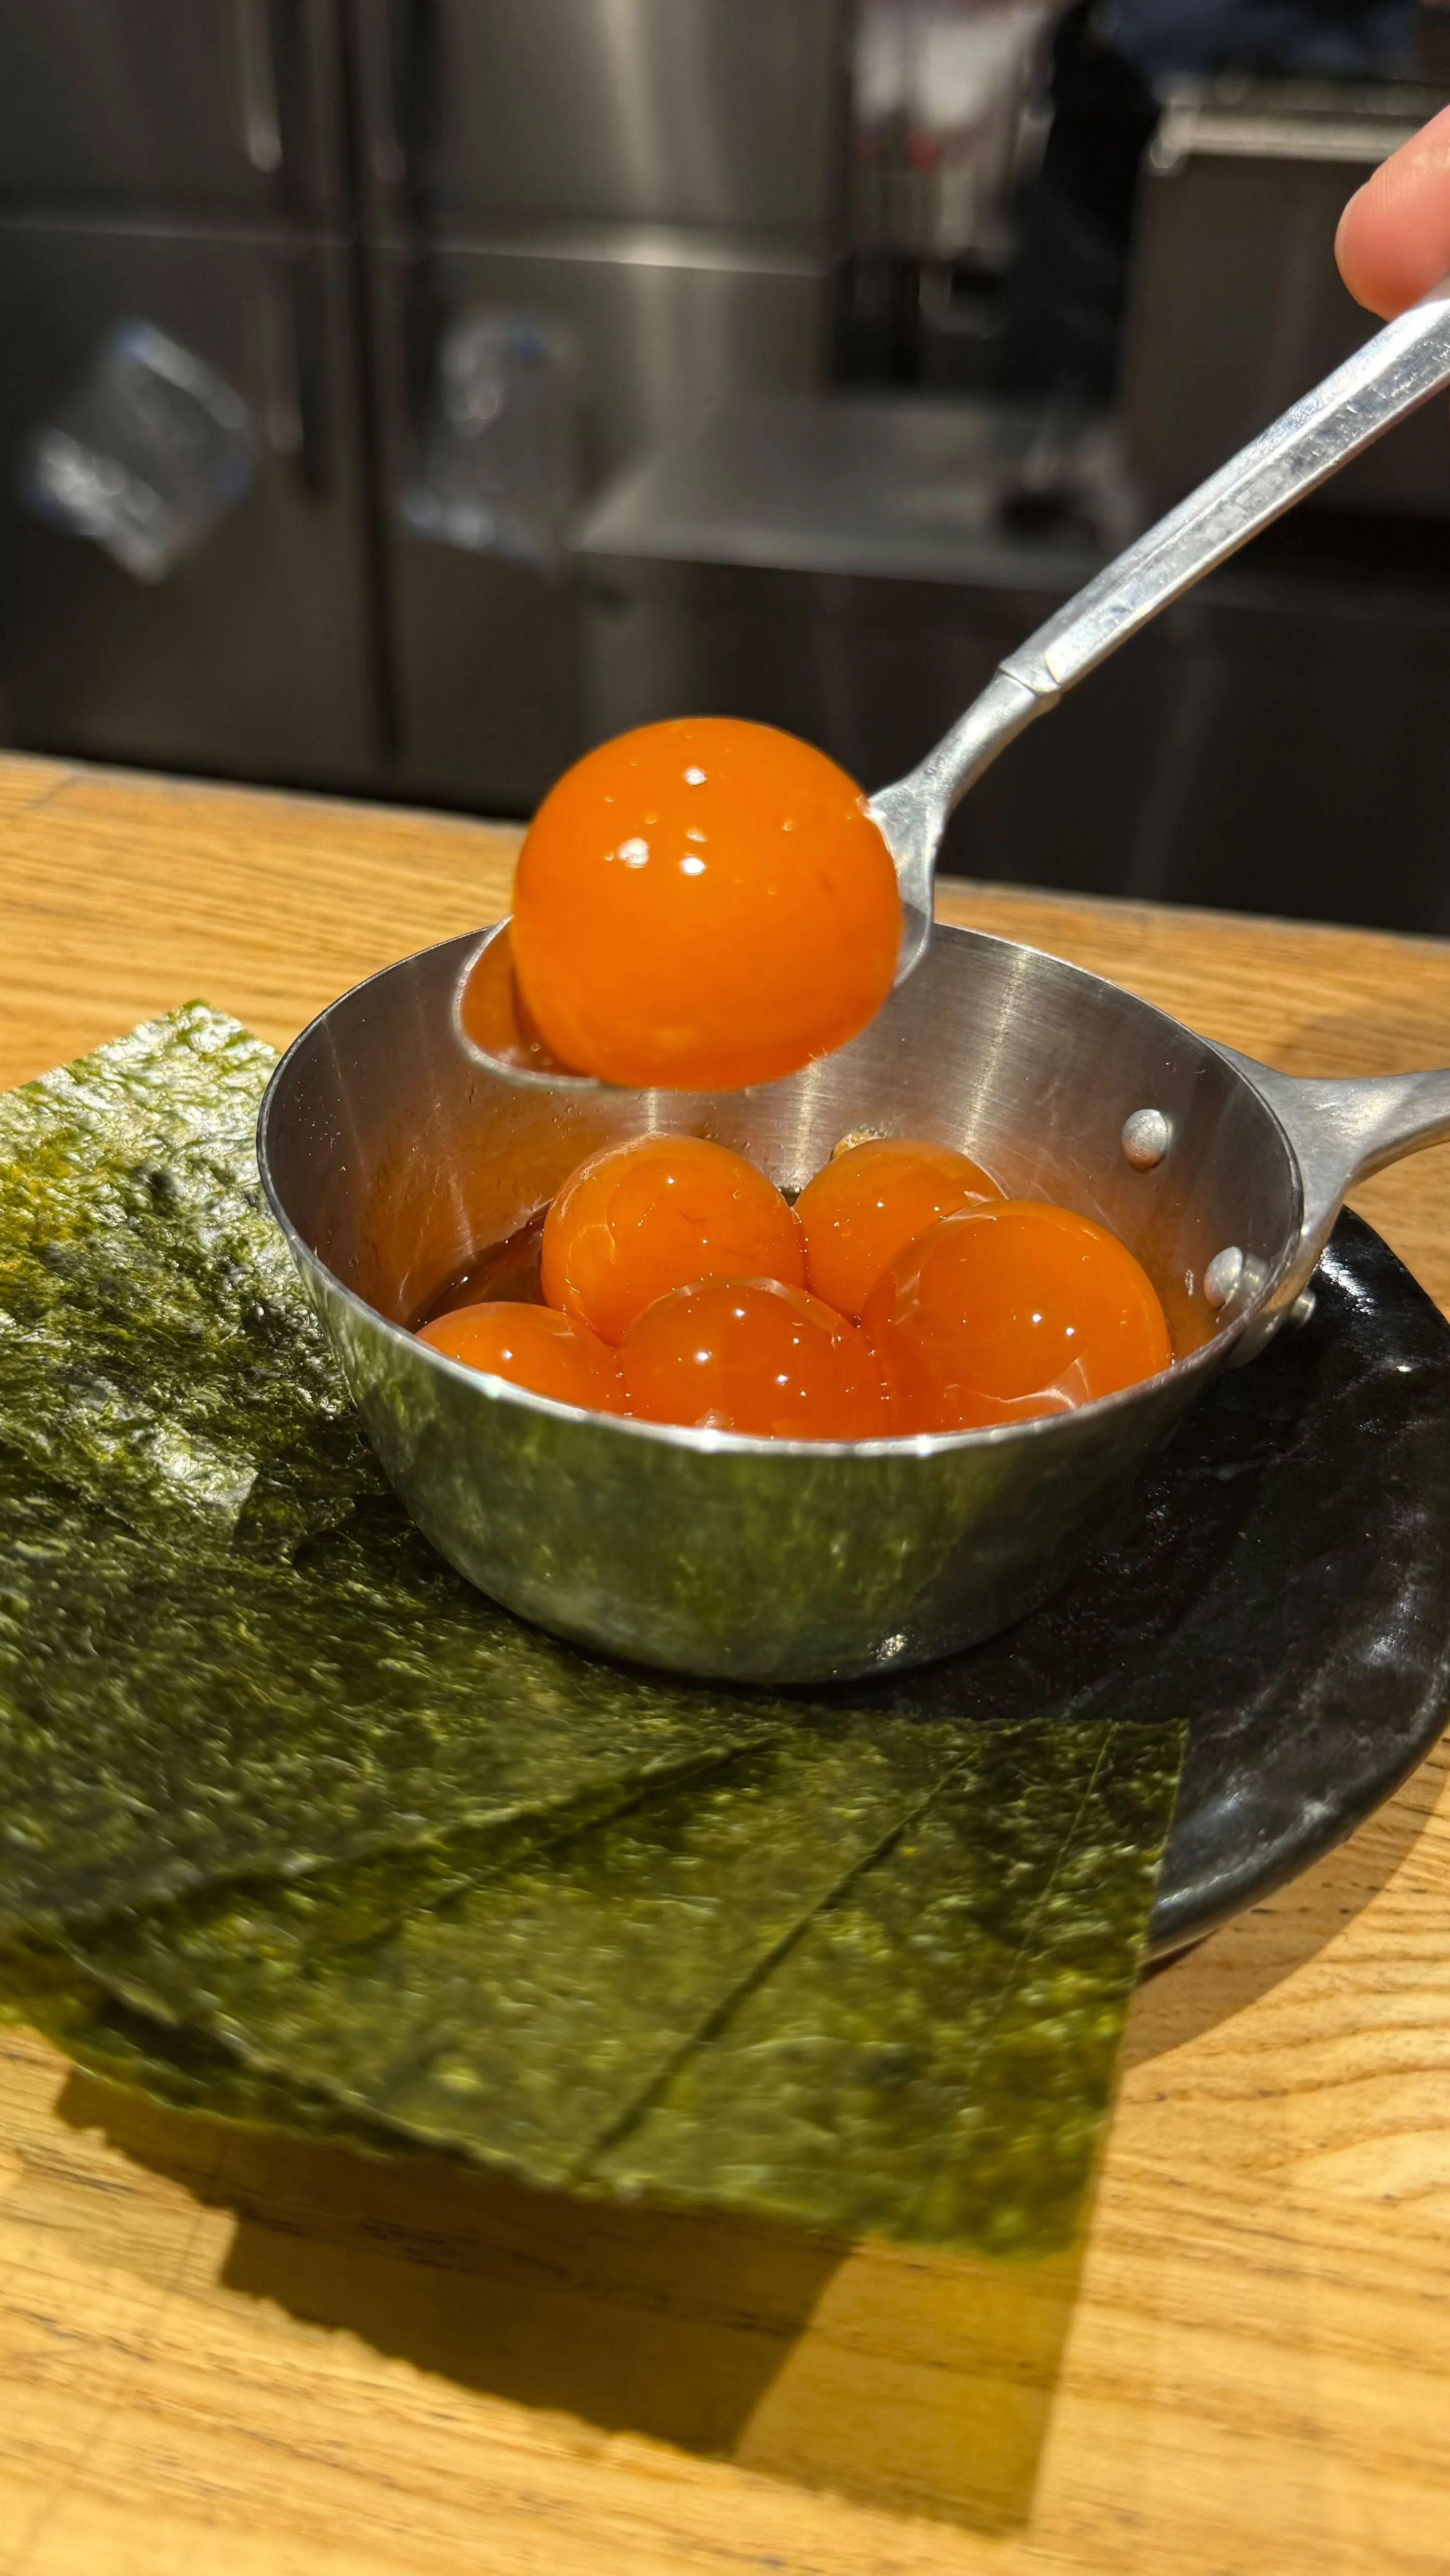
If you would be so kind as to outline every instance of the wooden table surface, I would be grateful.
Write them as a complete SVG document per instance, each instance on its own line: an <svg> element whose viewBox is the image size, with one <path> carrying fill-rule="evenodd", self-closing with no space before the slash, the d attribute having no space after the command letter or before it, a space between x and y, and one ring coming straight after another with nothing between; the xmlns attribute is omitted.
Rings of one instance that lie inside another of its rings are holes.
<svg viewBox="0 0 1450 2576"><path fill-rule="evenodd" d="M1105 2576L1443 2576L1450 2561L1450 1813L1443 1750L1368 1827L1291 1889L1149 1980L1138 1995L1101 2187L1060 2352L978 2266L867 2246L839 2261L783 2232L583 2207L419 2162L394 2167L159 2112L77 2075L30 2035L0 2029L0 2576L474 2576L1016 2576L1062 2570ZM12 1083L192 995L229 1008L277 1043L362 973L504 909L514 834L448 820L12 760L0 760L0 1083ZM1450 945L953 886L943 913L1033 941L1114 976L1208 1032L1297 1072L1364 1072L1450 1062ZM1358 1203L1450 1306L1450 1151L1380 1177Z"/></svg>

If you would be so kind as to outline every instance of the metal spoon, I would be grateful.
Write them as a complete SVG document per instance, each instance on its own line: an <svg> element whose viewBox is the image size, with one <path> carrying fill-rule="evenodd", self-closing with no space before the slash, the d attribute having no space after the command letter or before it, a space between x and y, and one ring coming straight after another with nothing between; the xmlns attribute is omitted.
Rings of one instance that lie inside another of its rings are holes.
<svg viewBox="0 0 1450 2576"><path fill-rule="evenodd" d="M1147 531L1001 663L985 690L917 768L873 797L869 806L893 857L904 912L896 984L918 966L931 936L936 860L946 825L961 797L1011 740L1164 608L1399 420L1450 383L1450 284L1448 279L1390 324ZM515 1080L598 1088L591 1078L567 1073L518 1020L505 922L490 932L459 985L456 1021L465 1046L498 1073Z"/></svg>

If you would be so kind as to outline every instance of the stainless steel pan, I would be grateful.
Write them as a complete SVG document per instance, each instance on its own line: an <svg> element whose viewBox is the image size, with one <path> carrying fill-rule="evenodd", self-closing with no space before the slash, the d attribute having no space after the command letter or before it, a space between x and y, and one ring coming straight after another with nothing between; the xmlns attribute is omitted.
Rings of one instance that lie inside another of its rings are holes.
<svg viewBox="0 0 1450 2576"><path fill-rule="evenodd" d="M1201 1039L1146 1003L1070 965L1006 941L939 928L920 966L858 1040L785 1082L721 1096L534 1088L492 1076L455 1034L452 996L475 941L453 941L392 967L329 1007L290 1049L268 1089L258 1137L263 1184L387 1473L419 1527L466 1577L519 1613L585 1645L697 1675L763 1682L813 1682L919 1663L973 1643L1019 1618L1060 1584L1187 1407L1223 1366L1249 1358L1296 1309L1347 1188L1365 1173L1450 1133L1450 1070L1347 1083L1291 1080ZM593 1417L464 1369L418 1341L407 1329L471 1255L514 1234L595 1146L656 1128L706 1134L747 1153L785 1187L800 1186L852 1131L927 1134L968 1147L1013 1193L1051 1198L1104 1221L1135 1249L1162 1295L1180 1357L1160 1377L1078 1412L986 1431L846 1447L758 1440Z"/></svg>

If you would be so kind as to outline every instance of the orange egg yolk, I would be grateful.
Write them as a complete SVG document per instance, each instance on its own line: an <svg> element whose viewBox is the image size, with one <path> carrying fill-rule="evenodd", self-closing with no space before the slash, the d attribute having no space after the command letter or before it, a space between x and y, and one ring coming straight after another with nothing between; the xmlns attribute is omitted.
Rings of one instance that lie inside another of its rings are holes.
<svg viewBox="0 0 1450 2576"><path fill-rule="evenodd" d="M511 936L514 970L525 1013L562 1064L624 1086L724 1090L786 1075L853 1036L875 1013L893 984L901 913L891 856L855 782L815 748L777 729L729 718L687 718L641 727L591 751L555 784L530 825L517 863Z"/></svg>
<svg viewBox="0 0 1450 2576"><path fill-rule="evenodd" d="M1174 1356L1167 1324L1153 1284L1131 1253L1108 1230L1063 1208L1033 1202L1006 1201L941 1220L894 1258L867 1299L861 1324L883 1364L898 1432L951 1431L1066 1409L1122 1389L1166 1367Z"/></svg>
<svg viewBox="0 0 1450 2576"><path fill-rule="evenodd" d="M500 1300L461 1307L423 1326L418 1337L455 1360L564 1403L594 1410L623 1411L623 1390L614 1352L592 1333L569 1317L541 1306Z"/></svg>
<svg viewBox="0 0 1450 2576"><path fill-rule="evenodd" d="M1003 1195L988 1174L964 1153L929 1140L869 1140L837 1153L800 1194L796 1207L806 1238L807 1284L813 1292L845 1314L858 1319L881 1272L903 1247L941 1218Z"/></svg>
<svg viewBox="0 0 1450 2576"><path fill-rule="evenodd" d="M706 1139L664 1135L638 1139L590 1157L565 1183L547 1214L542 1239L541 1287L544 1298L616 1345L642 1310L671 1290L713 1277L766 1278L799 1289L805 1282L805 1242L796 1214L766 1177L743 1158Z"/></svg>
<svg viewBox="0 0 1450 2576"><path fill-rule="evenodd" d="M888 1435L891 1426L879 1365L859 1330L808 1293L769 1281L720 1281L674 1291L640 1314L621 1345L620 1360L629 1412L659 1422L719 1428L762 1437L848 1441Z"/></svg>

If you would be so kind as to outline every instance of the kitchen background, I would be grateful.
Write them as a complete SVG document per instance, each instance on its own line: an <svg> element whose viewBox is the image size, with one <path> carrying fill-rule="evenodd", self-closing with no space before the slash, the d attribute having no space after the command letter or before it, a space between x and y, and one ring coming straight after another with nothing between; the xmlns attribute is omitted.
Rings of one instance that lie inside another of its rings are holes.
<svg viewBox="0 0 1450 2576"><path fill-rule="evenodd" d="M1146 521L1370 332L1332 267L1337 211L1368 170L1450 96L1450 20L1395 0L1077 0L680 0L4 0L0 10L0 739L23 747L520 816L590 741L658 715L710 708L791 726L876 786L909 767L1031 627ZM1440 406L1412 421L1138 640L999 762L954 823L948 865L993 878L1450 932L1450 427Z"/></svg>

